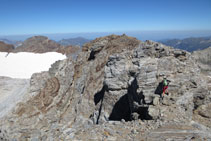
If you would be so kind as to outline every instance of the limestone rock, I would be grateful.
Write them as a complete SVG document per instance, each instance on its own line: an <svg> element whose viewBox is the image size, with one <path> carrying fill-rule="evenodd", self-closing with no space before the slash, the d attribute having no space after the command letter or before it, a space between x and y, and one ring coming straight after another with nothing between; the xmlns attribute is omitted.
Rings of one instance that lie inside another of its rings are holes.
<svg viewBox="0 0 211 141"><path fill-rule="evenodd" d="M153 105L156 105L154 106L159 105L160 101L159 97L154 97L153 101Z"/></svg>
<svg viewBox="0 0 211 141"><path fill-rule="evenodd" d="M148 109L149 115L153 118L151 119L156 119L160 117L160 113L159 108L154 106L150 105Z"/></svg>

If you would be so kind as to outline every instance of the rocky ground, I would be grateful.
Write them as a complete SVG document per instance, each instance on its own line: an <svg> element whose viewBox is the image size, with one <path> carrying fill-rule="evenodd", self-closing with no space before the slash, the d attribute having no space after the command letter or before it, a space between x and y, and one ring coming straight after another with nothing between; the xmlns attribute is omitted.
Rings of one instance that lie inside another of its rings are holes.
<svg viewBox="0 0 211 141"><path fill-rule="evenodd" d="M84 45L82 52L78 54L77 59L68 58L62 61L57 61L48 72L38 74L34 74L30 80L30 85L29 90L24 93L29 96L23 101L18 103L14 109L0 120L1 130L1 139L16 140L211 140L211 117L210 104L211 100L210 77L202 73L193 55L185 51L172 48L153 41L142 42L134 38L125 35L119 36L115 35L111 35L94 40ZM164 74L171 81L169 87L169 95L166 95L163 100L160 97L162 89L162 81Z"/></svg>

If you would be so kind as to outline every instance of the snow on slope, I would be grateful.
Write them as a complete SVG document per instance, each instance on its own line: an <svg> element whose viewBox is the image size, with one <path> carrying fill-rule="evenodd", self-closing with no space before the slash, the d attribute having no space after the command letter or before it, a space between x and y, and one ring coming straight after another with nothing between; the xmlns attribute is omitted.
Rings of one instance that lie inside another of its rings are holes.
<svg viewBox="0 0 211 141"><path fill-rule="evenodd" d="M44 71L48 71L48 70L53 63L58 60L62 60L66 58L66 56L59 53L54 52L50 52L41 54L29 53L24 52L18 53L12 53L8 54L6 53L0 52L0 76L5 76L15 78L30 78L33 73Z"/></svg>
<svg viewBox="0 0 211 141"><path fill-rule="evenodd" d="M23 101L25 95L27 95L27 91L28 91L30 83L29 79L15 79L7 77L1 77L0 75L0 118L1 118L11 111L13 107L15 107L17 103Z"/></svg>
<svg viewBox="0 0 211 141"><path fill-rule="evenodd" d="M66 56L59 53L53 52L41 54L27 53L11 53L9 54L0 52L0 118L4 117L6 115L15 107L17 103L21 102L27 95L28 92L30 87L30 81L29 79L33 73L44 71L47 71L50 67L55 61L64 59L67 57ZM26 79L13 79L15 78L28 78ZM11 78L8 77L13 77Z"/></svg>

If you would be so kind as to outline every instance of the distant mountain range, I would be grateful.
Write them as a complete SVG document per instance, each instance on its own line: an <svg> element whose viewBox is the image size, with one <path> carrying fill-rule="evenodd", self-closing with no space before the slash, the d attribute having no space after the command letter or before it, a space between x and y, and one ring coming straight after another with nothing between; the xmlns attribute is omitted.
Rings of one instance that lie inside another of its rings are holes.
<svg viewBox="0 0 211 141"><path fill-rule="evenodd" d="M170 46L180 49L186 50L190 52L192 52L198 50L202 50L207 48L211 46L211 37L197 37L199 38L193 37L195 38L186 38L181 40L179 39L164 40L158 41L168 46Z"/></svg>
<svg viewBox="0 0 211 141"><path fill-rule="evenodd" d="M15 48L21 45L22 43L22 41L18 41L6 39L4 38L0 38L0 42L1 41L7 44L11 44L14 45L14 49Z"/></svg>
<svg viewBox="0 0 211 141"><path fill-rule="evenodd" d="M5 38L0 38L1 44L0 43L1 49L1 51L12 52L24 52L22 51L29 52L42 53L52 51L63 53L67 52L65 53L75 52L76 50L80 50L79 48L74 46L82 46L86 43L90 42L91 40L82 37L72 38L63 39L59 41L50 40L48 37L44 36L34 36L30 38L29 38L24 41L21 41L9 40ZM186 50L190 52L192 52L198 50L202 50L211 47L211 36L207 37L196 37L181 39L159 40L161 41L158 41L168 46L171 46L175 48ZM7 50L5 47L7 46L11 46ZM12 48L11 45L12 45L14 46Z"/></svg>
<svg viewBox="0 0 211 141"><path fill-rule="evenodd" d="M59 44L67 46L68 45L76 45L81 46L86 43L90 42L90 40L82 37L76 37L78 38L73 38L63 39L57 42L59 43Z"/></svg>
<svg viewBox="0 0 211 141"><path fill-rule="evenodd" d="M12 44L16 43L16 41L8 40L9 39L0 38L0 42L1 41L7 44Z"/></svg>

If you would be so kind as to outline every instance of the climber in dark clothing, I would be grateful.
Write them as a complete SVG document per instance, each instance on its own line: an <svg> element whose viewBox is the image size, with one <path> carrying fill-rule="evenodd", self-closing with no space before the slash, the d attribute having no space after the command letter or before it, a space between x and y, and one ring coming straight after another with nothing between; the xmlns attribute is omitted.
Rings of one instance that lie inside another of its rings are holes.
<svg viewBox="0 0 211 141"><path fill-rule="evenodd" d="M168 86L170 82L171 81L167 80L166 76L164 76L163 82L163 86L162 99L167 92L168 95L168 89L167 91L168 87Z"/></svg>

